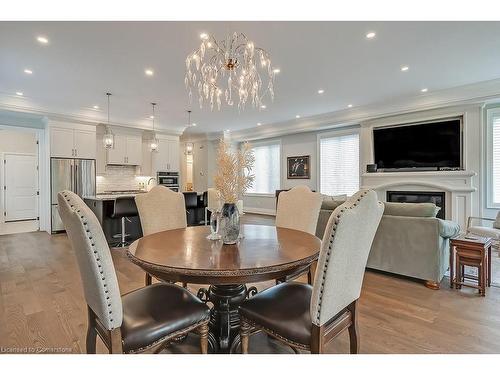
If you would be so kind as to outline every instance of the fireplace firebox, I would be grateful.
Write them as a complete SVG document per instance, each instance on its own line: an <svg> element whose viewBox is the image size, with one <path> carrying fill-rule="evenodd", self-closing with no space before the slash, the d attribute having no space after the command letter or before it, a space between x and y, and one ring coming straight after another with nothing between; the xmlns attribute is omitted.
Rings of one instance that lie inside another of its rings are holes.
<svg viewBox="0 0 500 375"><path fill-rule="evenodd" d="M387 191L386 198L387 202L414 203L433 203L437 206L441 208L437 215L438 218L445 219L445 192L432 192L410 191Z"/></svg>

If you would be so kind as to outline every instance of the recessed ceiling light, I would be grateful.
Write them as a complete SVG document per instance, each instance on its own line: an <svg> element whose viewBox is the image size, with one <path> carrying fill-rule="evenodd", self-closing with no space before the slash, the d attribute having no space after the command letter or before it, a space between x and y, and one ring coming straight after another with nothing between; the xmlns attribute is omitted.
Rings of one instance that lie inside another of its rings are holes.
<svg viewBox="0 0 500 375"><path fill-rule="evenodd" d="M208 38L209 37L207 33L202 33L201 32L200 37L202 40L207 40Z"/></svg>
<svg viewBox="0 0 500 375"><path fill-rule="evenodd" d="M294 116L298 119L302 116L299 115Z"/></svg>
<svg viewBox="0 0 500 375"><path fill-rule="evenodd" d="M351 104L350 104L346 107L351 108L354 106Z"/></svg>
<svg viewBox="0 0 500 375"><path fill-rule="evenodd" d="M420 92L424 93L428 91L428 89L426 88L424 88L420 90L422 91Z"/></svg>
<svg viewBox="0 0 500 375"><path fill-rule="evenodd" d="M225 132L230 132L230 129L226 129Z"/></svg>
<svg viewBox="0 0 500 375"><path fill-rule="evenodd" d="M19 96L23 96L24 95L23 92L16 92L16 95Z"/></svg>
<svg viewBox="0 0 500 375"><path fill-rule="evenodd" d="M324 90L323 89L319 89L318 92L318 94L323 94L324 92Z"/></svg>
<svg viewBox="0 0 500 375"><path fill-rule="evenodd" d="M150 119L154 119L154 116L152 115L149 116Z"/></svg>
<svg viewBox="0 0 500 375"><path fill-rule="evenodd" d="M145 73L147 76L152 76L154 75L154 71L151 69L147 69L146 68Z"/></svg>
<svg viewBox="0 0 500 375"><path fill-rule="evenodd" d="M198 125L196 123L192 123L193 128L194 127Z"/></svg>
<svg viewBox="0 0 500 375"><path fill-rule="evenodd" d="M274 69L273 71L275 74L280 73L280 69L278 68Z"/></svg>
<svg viewBox="0 0 500 375"><path fill-rule="evenodd" d="M99 106L98 105L94 105L93 108L94 109L98 110L99 108Z"/></svg>
<svg viewBox="0 0 500 375"><path fill-rule="evenodd" d="M47 38L44 36L39 36L36 38L39 43L44 44L48 44L49 42L48 38Z"/></svg>
<svg viewBox="0 0 500 375"><path fill-rule="evenodd" d="M402 66L401 68L401 72L402 70L404 72L409 70L409 67L405 65L406 66Z"/></svg>
<svg viewBox="0 0 500 375"><path fill-rule="evenodd" d="M266 109L267 108L266 105L261 105L260 108L262 109Z"/></svg>
<svg viewBox="0 0 500 375"><path fill-rule="evenodd" d="M262 125L259 121L257 124L257 126L261 126Z"/></svg>
<svg viewBox="0 0 500 375"><path fill-rule="evenodd" d="M30 74L33 74L33 71L29 69L24 69L24 73L32 75Z"/></svg>
<svg viewBox="0 0 500 375"><path fill-rule="evenodd" d="M366 38L369 39L373 39L376 35L376 33L374 32L369 32L366 34Z"/></svg>

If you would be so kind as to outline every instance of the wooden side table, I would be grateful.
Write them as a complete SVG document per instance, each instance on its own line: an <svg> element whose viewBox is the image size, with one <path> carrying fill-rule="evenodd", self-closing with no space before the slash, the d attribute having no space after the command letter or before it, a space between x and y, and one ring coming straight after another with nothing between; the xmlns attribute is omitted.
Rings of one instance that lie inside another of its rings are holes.
<svg viewBox="0 0 500 375"><path fill-rule="evenodd" d="M486 290L486 286L490 287L491 279L491 253L492 239L487 237L481 237L468 234L468 235L463 234L450 240L450 288L461 289L462 286L477 288L482 296L485 296ZM465 266L474 267L478 269L478 276L465 275ZM466 279L477 281L478 285L466 283Z"/></svg>

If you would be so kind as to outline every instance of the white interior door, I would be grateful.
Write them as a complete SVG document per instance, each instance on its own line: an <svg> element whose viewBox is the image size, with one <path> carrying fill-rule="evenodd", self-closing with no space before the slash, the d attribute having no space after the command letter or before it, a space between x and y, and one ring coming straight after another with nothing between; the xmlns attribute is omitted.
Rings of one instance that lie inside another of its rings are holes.
<svg viewBox="0 0 500 375"><path fill-rule="evenodd" d="M38 216L38 180L37 159L36 155L22 154L5 154L4 157L4 201L5 221L35 220Z"/></svg>

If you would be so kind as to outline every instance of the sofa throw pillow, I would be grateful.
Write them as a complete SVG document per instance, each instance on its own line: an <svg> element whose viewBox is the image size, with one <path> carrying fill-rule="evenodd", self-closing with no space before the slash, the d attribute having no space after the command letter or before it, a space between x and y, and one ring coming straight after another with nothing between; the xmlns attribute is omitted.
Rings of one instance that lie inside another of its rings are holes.
<svg viewBox="0 0 500 375"><path fill-rule="evenodd" d="M385 206L384 215L393 216L420 217L436 217L441 207L437 207L434 203L406 203L388 202L383 203Z"/></svg>
<svg viewBox="0 0 500 375"><path fill-rule="evenodd" d="M326 201L340 201L345 202L347 199L347 194L337 195L332 196L323 194L321 194L323 202Z"/></svg>
<svg viewBox="0 0 500 375"><path fill-rule="evenodd" d="M322 210L329 210L333 211L334 210L339 206L344 203L345 203L345 200L325 200L322 202L321 209Z"/></svg>

